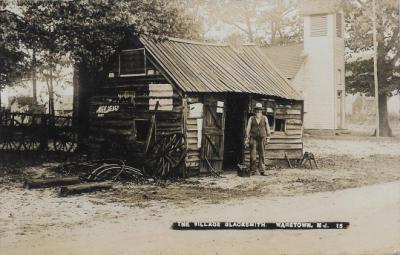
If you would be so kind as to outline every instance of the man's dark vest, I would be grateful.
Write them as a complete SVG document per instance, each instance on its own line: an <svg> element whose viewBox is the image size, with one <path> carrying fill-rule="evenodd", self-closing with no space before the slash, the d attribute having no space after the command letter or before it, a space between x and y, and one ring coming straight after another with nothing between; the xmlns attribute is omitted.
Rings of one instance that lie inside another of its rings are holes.
<svg viewBox="0 0 400 255"><path fill-rule="evenodd" d="M250 136L256 138L254 137L259 137L263 138L267 137L266 128L265 117L264 115L258 124L255 116L252 116L251 119L251 123Z"/></svg>

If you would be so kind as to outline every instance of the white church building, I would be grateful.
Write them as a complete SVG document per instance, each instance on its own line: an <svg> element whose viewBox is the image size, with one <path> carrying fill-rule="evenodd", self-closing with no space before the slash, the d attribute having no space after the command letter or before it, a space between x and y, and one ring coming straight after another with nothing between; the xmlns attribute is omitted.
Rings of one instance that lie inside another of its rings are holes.
<svg viewBox="0 0 400 255"><path fill-rule="evenodd" d="M291 82L294 88L298 90L303 96L304 100L304 128L308 130L322 130L334 133L335 130L345 128L345 71L344 48L344 18L341 10L335 0L302 0L300 7L300 12L304 21L304 42L299 44L294 44L282 46L274 46L262 49L265 53Z"/></svg>

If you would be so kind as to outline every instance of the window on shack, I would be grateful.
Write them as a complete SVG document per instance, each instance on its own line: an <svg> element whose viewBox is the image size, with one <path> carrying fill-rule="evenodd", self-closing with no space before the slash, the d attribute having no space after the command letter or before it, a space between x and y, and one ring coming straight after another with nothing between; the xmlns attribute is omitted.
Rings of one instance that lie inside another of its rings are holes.
<svg viewBox="0 0 400 255"><path fill-rule="evenodd" d="M274 130L275 124L275 113L276 103L273 101L266 101L265 104L266 114L271 130Z"/></svg>
<svg viewBox="0 0 400 255"><path fill-rule="evenodd" d="M145 142L147 138L149 130L150 130L150 120L144 119L136 119L135 122L135 127L136 141L139 142Z"/></svg>
<svg viewBox="0 0 400 255"><path fill-rule="evenodd" d="M145 50L146 49L143 48L139 49L123 50L119 55L119 74L121 77L128 76L133 76L146 75L146 63Z"/></svg>
<svg viewBox="0 0 400 255"><path fill-rule="evenodd" d="M274 127L275 122L274 113L274 109L269 107L268 106L266 110L266 114L268 121L268 123L271 128Z"/></svg>
<svg viewBox="0 0 400 255"><path fill-rule="evenodd" d="M275 124L274 131L280 132L284 132L285 131L286 123L285 119L275 119Z"/></svg>

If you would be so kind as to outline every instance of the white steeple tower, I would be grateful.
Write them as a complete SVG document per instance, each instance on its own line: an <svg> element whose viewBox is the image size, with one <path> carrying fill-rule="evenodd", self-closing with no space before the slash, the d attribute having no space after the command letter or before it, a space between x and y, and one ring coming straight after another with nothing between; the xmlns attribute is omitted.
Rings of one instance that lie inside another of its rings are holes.
<svg viewBox="0 0 400 255"><path fill-rule="evenodd" d="M340 129L344 128L345 116L345 77L344 54L344 22L343 13L337 0L302 0L300 12L304 19L304 52L307 57L304 64L305 82L302 89L305 96L306 112L304 118L304 127L307 129L330 130Z"/></svg>

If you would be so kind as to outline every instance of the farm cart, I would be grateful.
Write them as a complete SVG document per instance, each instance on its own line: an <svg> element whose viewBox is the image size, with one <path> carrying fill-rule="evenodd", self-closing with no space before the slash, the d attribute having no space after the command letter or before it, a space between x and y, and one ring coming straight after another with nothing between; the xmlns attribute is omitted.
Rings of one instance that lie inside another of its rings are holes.
<svg viewBox="0 0 400 255"><path fill-rule="evenodd" d="M53 116L45 114L17 113L7 112L2 112L0 115L0 150L12 150L17 151L24 150L26 151L47 150L51 147L54 151L63 152L71 152L75 148L77 140L75 131L72 124L72 117L57 116ZM52 146L49 145L49 141L52 141Z"/></svg>

